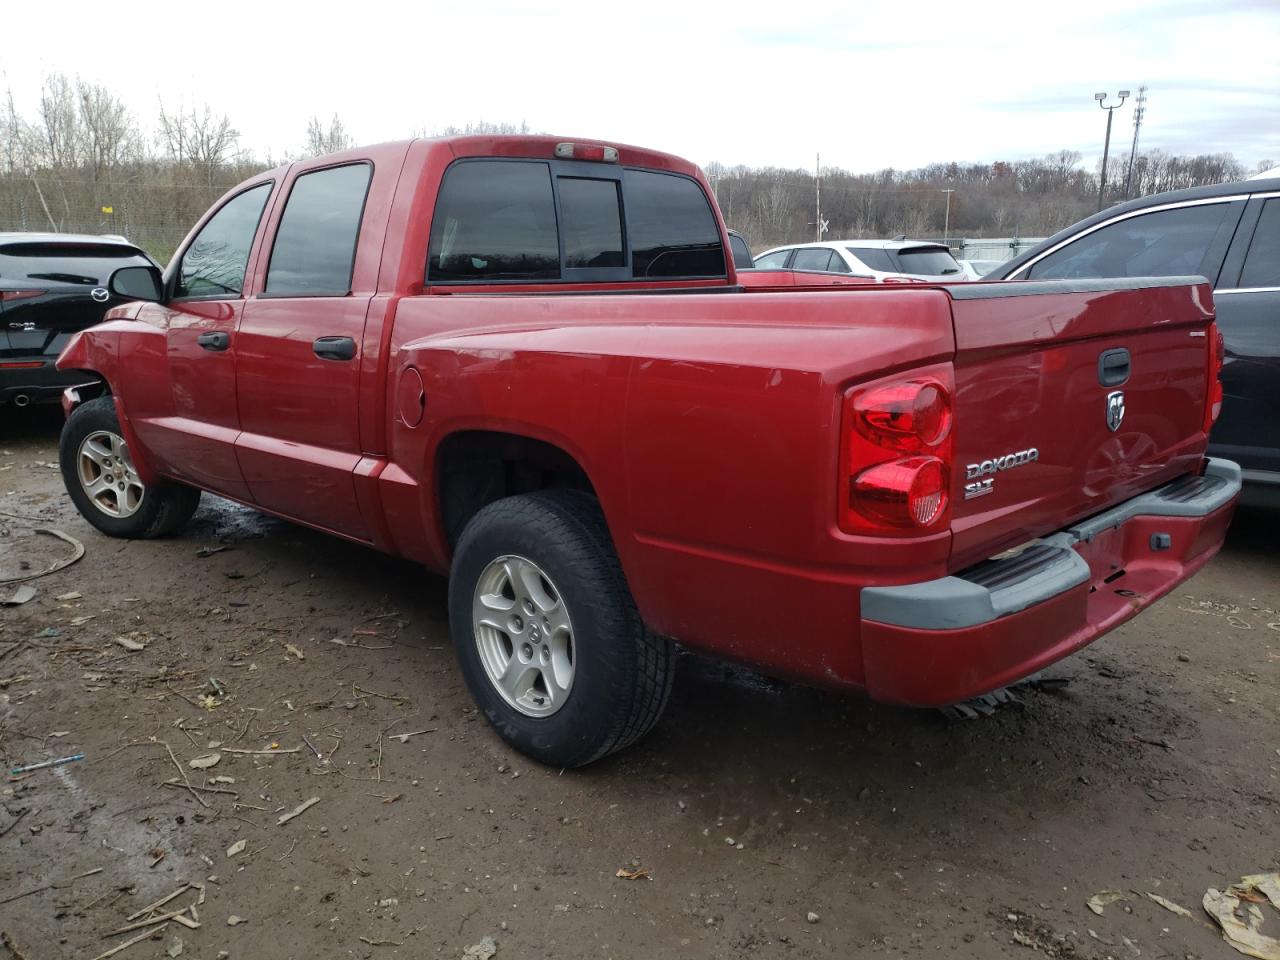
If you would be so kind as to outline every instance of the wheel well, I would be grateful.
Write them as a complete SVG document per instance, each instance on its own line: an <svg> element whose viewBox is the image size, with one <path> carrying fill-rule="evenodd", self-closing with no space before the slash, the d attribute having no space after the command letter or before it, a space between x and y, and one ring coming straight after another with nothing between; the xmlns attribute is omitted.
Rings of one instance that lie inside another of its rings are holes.
<svg viewBox="0 0 1280 960"><path fill-rule="evenodd" d="M555 488L577 489L596 494L587 474L572 456L555 445L520 435L496 432L478 431L453 434L440 447L437 475L441 517L450 547L454 546L466 525L475 514L488 504L508 496Z"/></svg>

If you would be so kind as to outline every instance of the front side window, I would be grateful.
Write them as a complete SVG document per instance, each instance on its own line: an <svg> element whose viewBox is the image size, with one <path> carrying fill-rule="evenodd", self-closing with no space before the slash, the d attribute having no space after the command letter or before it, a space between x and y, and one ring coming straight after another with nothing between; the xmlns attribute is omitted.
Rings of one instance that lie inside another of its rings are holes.
<svg viewBox="0 0 1280 960"><path fill-rule="evenodd" d="M790 248L782 250L776 251L762 255L753 262L756 269L784 269L787 259L791 252Z"/></svg>
<svg viewBox="0 0 1280 960"><path fill-rule="evenodd" d="M1097 229L1040 260L1029 270L1030 279L1119 278L1154 276L1200 275L1209 248L1228 211L1228 203L1196 205L1154 212L1127 218Z"/></svg>
<svg viewBox="0 0 1280 960"><path fill-rule="evenodd" d="M644 171L626 170L624 181L628 238L631 251L633 276L639 278L722 277L726 275L725 257L716 220L706 197L696 181L682 176Z"/></svg>
<svg viewBox="0 0 1280 960"><path fill-rule="evenodd" d="M560 177L558 183L563 220L564 264L566 268L621 267L625 265L622 241L622 231L618 184L612 180Z"/></svg>
<svg viewBox="0 0 1280 960"><path fill-rule="evenodd" d="M541 280L560 278L559 246L555 208L549 165L539 162L485 160L456 163L446 172L431 229L428 279L435 282L487 280Z"/></svg>
<svg viewBox="0 0 1280 960"><path fill-rule="evenodd" d="M178 273L175 297L239 297L242 292L249 255L260 218L271 189L271 183L263 183L234 197L213 215L183 254Z"/></svg>
<svg viewBox="0 0 1280 960"><path fill-rule="evenodd" d="M354 259L361 219L372 170L367 162L303 173L293 184L277 231L268 269L265 290L268 295L295 296L341 296L350 292Z"/></svg>
<svg viewBox="0 0 1280 960"><path fill-rule="evenodd" d="M793 269L799 271L815 271L826 272L831 258L831 251L826 248L802 248L797 251L793 265Z"/></svg>
<svg viewBox="0 0 1280 960"><path fill-rule="evenodd" d="M1266 201L1254 232L1250 247L1244 265L1239 287L1280 287L1280 197Z"/></svg>

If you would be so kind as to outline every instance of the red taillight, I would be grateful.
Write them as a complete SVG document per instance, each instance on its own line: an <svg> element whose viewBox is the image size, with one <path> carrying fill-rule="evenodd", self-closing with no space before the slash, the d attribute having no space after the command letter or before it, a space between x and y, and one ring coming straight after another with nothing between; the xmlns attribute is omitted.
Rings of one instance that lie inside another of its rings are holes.
<svg viewBox="0 0 1280 960"><path fill-rule="evenodd" d="M872 389L855 394L853 404L855 414L854 427L868 439L877 444L906 452L916 452L941 443L948 435L951 425L950 397L941 383L931 380L912 380Z"/></svg>
<svg viewBox="0 0 1280 960"><path fill-rule="evenodd" d="M43 367L44 361L0 361L0 369L33 369Z"/></svg>
<svg viewBox="0 0 1280 960"><path fill-rule="evenodd" d="M842 453L843 486L840 525L846 532L881 536L931 532L945 527L950 513L950 499L952 404L952 373L949 364L924 369L912 379L883 382L852 390L846 395Z"/></svg>
<svg viewBox="0 0 1280 960"><path fill-rule="evenodd" d="M917 456L882 463L865 470L852 480L851 505L860 513L893 526L927 528L942 515L948 505L947 480L948 469L942 460L936 457Z"/></svg>
<svg viewBox="0 0 1280 960"><path fill-rule="evenodd" d="M567 159L615 163L619 160L618 150L612 146L608 146L567 142L562 142L555 145L555 156L560 159Z"/></svg>
<svg viewBox="0 0 1280 960"><path fill-rule="evenodd" d="M1224 394L1220 376L1225 360L1225 346L1224 337L1217 327L1216 322L1211 322L1207 332L1209 344L1209 357L1207 379L1207 390L1203 428L1207 434L1219 417L1222 407Z"/></svg>
<svg viewBox="0 0 1280 960"><path fill-rule="evenodd" d="M0 290L0 302L7 302L38 297L43 295L48 291L42 290Z"/></svg>

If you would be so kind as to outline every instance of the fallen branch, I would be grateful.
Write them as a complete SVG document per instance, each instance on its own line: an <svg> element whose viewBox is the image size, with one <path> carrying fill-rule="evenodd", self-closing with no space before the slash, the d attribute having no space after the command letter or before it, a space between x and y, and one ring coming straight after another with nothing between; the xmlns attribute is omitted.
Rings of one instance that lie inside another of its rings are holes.
<svg viewBox="0 0 1280 960"><path fill-rule="evenodd" d="M210 788L201 786L189 785L185 785L175 779L164 781L160 786L181 788L185 787L191 790L209 793L233 795L232 796L238 797L238 792L233 790L218 788Z"/></svg>
<svg viewBox="0 0 1280 960"><path fill-rule="evenodd" d="M30 808L23 808L11 823L1 831L0 829L0 839L8 833L30 812Z"/></svg>
<svg viewBox="0 0 1280 960"><path fill-rule="evenodd" d="M438 727L425 729L389 736L388 739L399 740L402 744L407 742L408 738L419 735L428 733L437 732Z"/></svg>
<svg viewBox="0 0 1280 960"><path fill-rule="evenodd" d="M185 907L180 910L138 921L104 934L103 938L114 936L131 931L148 927L177 918L180 914L185 914L190 907Z"/></svg>
<svg viewBox="0 0 1280 960"><path fill-rule="evenodd" d="M133 913L126 918L126 922L131 922L164 905L182 894L193 887L190 883L184 883L173 892L165 897Z"/></svg>
<svg viewBox="0 0 1280 960"><path fill-rule="evenodd" d="M241 755L266 755L289 754L295 754L301 752L301 747L272 749L261 750L228 748L223 747L220 752Z"/></svg>
<svg viewBox="0 0 1280 960"><path fill-rule="evenodd" d="M195 791L188 778L184 769L177 759L176 756L167 742L163 741L159 741L164 745L175 767L178 771L184 784L193 797L205 808L209 808L209 803Z"/></svg>
<svg viewBox="0 0 1280 960"><path fill-rule="evenodd" d="M103 960L116 954L139 942L148 939L155 933L163 930L167 928L168 922L153 930L148 930L98 955L92 960Z"/></svg>
<svg viewBox="0 0 1280 960"><path fill-rule="evenodd" d="M73 883L77 880L103 872L103 868L96 868L65 880L46 884L0 900L0 904L6 904L28 896L54 889L60 889Z"/></svg>
<svg viewBox="0 0 1280 960"><path fill-rule="evenodd" d="M73 547L73 554L68 558L61 558L53 561L47 569L33 573L0 579L0 584L8 584L26 581L42 577L62 569L76 562L85 555L85 547L80 541L58 530L51 528L34 528L35 533L51 536L64 541Z"/></svg>
<svg viewBox="0 0 1280 960"><path fill-rule="evenodd" d="M27 956L17 947L16 943L12 940L7 931L2 931L0 934L0 943L8 949L16 960L28 960Z"/></svg>
<svg viewBox="0 0 1280 960"><path fill-rule="evenodd" d="M291 811L279 817L277 820L278 825L282 825L299 816L311 807L320 802L320 797L312 797L299 805Z"/></svg>

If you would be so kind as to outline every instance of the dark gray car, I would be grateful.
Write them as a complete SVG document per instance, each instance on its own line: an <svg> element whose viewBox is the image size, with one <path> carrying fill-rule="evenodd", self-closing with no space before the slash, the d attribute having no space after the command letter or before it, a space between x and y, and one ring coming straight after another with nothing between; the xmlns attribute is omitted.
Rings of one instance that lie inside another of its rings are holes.
<svg viewBox="0 0 1280 960"><path fill-rule="evenodd" d="M1280 504L1280 177L1216 185L1154 195L1111 207L1052 236L984 277L983 282L1001 280L1202 275L1214 285L1217 320L1226 345L1223 410L1210 438L1210 454L1239 462L1244 470L1246 499Z"/></svg>

